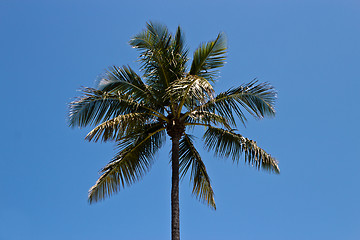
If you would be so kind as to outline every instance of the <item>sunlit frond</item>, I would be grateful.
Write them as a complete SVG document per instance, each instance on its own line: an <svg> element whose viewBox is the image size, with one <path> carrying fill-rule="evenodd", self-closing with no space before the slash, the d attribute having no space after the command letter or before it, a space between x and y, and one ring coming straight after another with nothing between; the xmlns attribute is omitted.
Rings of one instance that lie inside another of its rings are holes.
<svg viewBox="0 0 360 240"><path fill-rule="evenodd" d="M192 141L189 135L185 134L180 142L180 147L179 151L180 155L180 173L182 178L191 167L191 174L190 179L193 184L193 194L196 195L199 200L204 202L214 209L216 208L214 197L214 193L210 183L210 179L207 173L206 168L198 152L194 146Z"/></svg>
<svg viewBox="0 0 360 240"><path fill-rule="evenodd" d="M238 134L233 131L226 130L219 128L212 127L208 127L207 131L205 132L204 137L205 145L208 150L214 150L216 156L225 157L231 157L233 161L238 162L243 152L245 161L254 166L260 169L261 168L268 171L276 173L280 173L276 159L259 147L257 146L256 142L242 136L243 135Z"/></svg>
<svg viewBox="0 0 360 240"><path fill-rule="evenodd" d="M226 118L213 112L203 111L192 111L185 120L185 125L191 125L195 123L201 123L207 125L220 125L230 130L231 128L232 130L231 126Z"/></svg>
<svg viewBox="0 0 360 240"><path fill-rule="evenodd" d="M107 197L108 197L117 192L126 185L130 185L139 180L144 176L150 168L153 162L155 154L165 141L165 129L159 124L143 131L142 134L135 135L119 143L121 150L114 159L114 160L102 169L102 174L93 187L89 191L89 202L92 203L102 200Z"/></svg>
<svg viewBox="0 0 360 240"><path fill-rule="evenodd" d="M213 80L217 73L217 69L223 66L225 63L227 49L225 35L222 33L220 33L215 40L207 43L202 44L194 53L191 68L189 74L200 76L210 80Z"/></svg>
<svg viewBox="0 0 360 240"><path fill-rule="evenodd" d="M200 77L190 75L184 78L179 79L171 83L168 89L167 87L165 98L172 98L175 102L179 102L177 108L178 108L177 115L179 116L181 112L183 105L184 105L190 108L196 105L202 104L211 99L212 99L215 92L212 86L207 79Z"/></svg>

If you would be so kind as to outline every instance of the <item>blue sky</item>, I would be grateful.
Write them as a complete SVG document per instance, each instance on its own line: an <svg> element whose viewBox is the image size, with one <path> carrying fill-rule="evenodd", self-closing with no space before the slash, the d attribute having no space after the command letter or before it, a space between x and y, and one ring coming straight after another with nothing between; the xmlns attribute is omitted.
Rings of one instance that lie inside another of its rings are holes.
<svg viewBox="0 0 360 240"><path fill-rule="evenodd" d="M237 165L228 160L215 158L198 145L211 177L218 209L213 211L192 197L188 179L182 181L180 197L181 239L243 239L252 240L269 239L286 240L335 239L354 240L360 239L359 142L360 45L360 1L264 1L136 1L36 1L0 0L0 64L2 92L0 96L2 112L0 154L0 239L9 240L32 239L36 240L49 239L130 239L170 239L170 182L169 143L161 150L151 171L144 179L103 202L90 206L87 202L87 192L99 176L97 171L110 160L114 153L112 144L87 143L83 139L89 129L72 129L67 126L67 104L79 94L78 89L82 86L94 87L98 77L108 66L128 64L134 68L138 67L136 60L138 53L128 45L129 39L144 28L147 21L151 20L165 23L173 32L179 24L185 32L191 52L202 42L214 39L219 32L226 32L229 49L228 60L215 87L218 92L251 80L256 77L261 81L268 81L278 90L277 115L274 119L254 120L250 118L246 128L239 129L243 135L254 140L280 161L281 175L274 175L257 171L241 162Z"/></svg>

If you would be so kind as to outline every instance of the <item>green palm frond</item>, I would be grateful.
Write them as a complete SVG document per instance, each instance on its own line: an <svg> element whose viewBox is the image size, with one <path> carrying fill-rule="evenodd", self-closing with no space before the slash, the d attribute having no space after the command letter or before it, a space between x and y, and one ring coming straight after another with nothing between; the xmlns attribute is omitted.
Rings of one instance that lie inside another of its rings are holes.
<svg viewBox="0 0 360 240"><path fill-rule="evenodd" d="M243 152L245 161L252 165L255 165L255 167L272 172L276 173L280 173L277 162L272 156L264 151L264 150L257 146L256 142L244 137L243 136L232 131L225 130L220 128L208 127L207 131L205 132L204 137L205 145L208 150L214 150L216 156L225 157L231 157L233 161L238 162Z"/></svg>
<svg viewBox="0 0 360 240"><path fill-rule="evenodd" d="M134 100L139 101L148 102L150 103L156 101L153 97L154 94L151 91L150 86L147 86L137 74L128 66L119 67L113 66L106 72L104 77L101 80L98 89L105 92L125 94L131 96Z"/></svg>
<svg viewBox="0 0 360 240"><path fill-rule="evenodd" d="M145 124L152 123L158 120L153 116L146 113L129 113L127 114L118 116L99 125L90 132L88 134L85 138L87 140L96 142L101 139L103 142L115 140L130 135L135 132L143 128Z"/></svg>
<svg viewBox="0 0 360 240"><path fill-rule="evenodd" d="M250 113L255 116L261 118L268 116L273 117L275 114L275 110L274 105L276 97L276 92L273 87L267 82L263 83L259 83L255 80L249 83L248 83L236 88L231 89L222 94L219 95L219 99L223 98L225 102L226 100L232 98L243 107Z"/></svg>
<svg viewBox="0 0 360 240"><path fill-rule="evenodd" d="M133 37L129 42L132 47L137 48L144 53L148 53L148 51L153 52L157 51L165 50L170 46L171 40L171 34L170 34L168 29L165 25L157 23L149 22L146 25L146 30L143 31Z"/></svg>
<svg viewBox="0 0 360 240"><path fill-rule="evenodd" d="M83 96L79 97L74 101L70 103L69 108L70 108L69 115L69 122L72 127L76 126L83 127L93 124L99 124L100 122L108 120L120 114L132 112L136 112L138 109L138 104L132 100L126 95L122 95L111 93L104 92L96 89L90 88L83 88L82 90Z"/></svg>
<svg viewBox="0 0 360 240"><path fill-rule="evenodd" d="M188 57L187 59L189 49L186 47L185 43L184 34L179 25L178 27L174 38L173 45L173 53L175 57L175 59L179 62L175 63L180 66L182 66L182 71L179 72L184 72L185 70L185 65L188 59Z"/></svg>
<svg viewBox="0 0 360 240"><path fill-rule="evenodd" d="M241 108L242 107L255 117L261 118L267 116L275 116L275 111L274 104L276 97L276 92L270 84L266 83L258 83L257 81L253 81L239 87L228 90L219 94L213 99L205 103L194 108L193 111L202 110L209 111L215 111L220 115L226 117L230 123L235 125L235 119L234 115L235 113L245 126L246 117ZM192 112L191 110L183 116L185 117Z"/></svg>
<svg viewBox="0 0 360 240"><path fill-rule="evenodd" d="M182 30L179 26L172 40L171 46L169 50L171 57L171 61L169 65L171 70L171 82L184 76L186 71L186 64L188 60L188 53L189 49L188 48L185 44L184 34Z"/></svg>
<svg viewBox="0 0 360 240"><path fill-rule="evenodd" d="M141 53L140 58L142 65L141 69L144 71L146 77L149 84L159 91L164 91L171 81L171 77L172 73L169 71L170 69L169 65L172 57L170 49L172 37L168 30L166 26L149 22L151 23L147 23L147 29L133 37L129 42L131 46L140 50Z"/></svg>
<svg viewBox="0 0 360 240"><path fill-rule="evenodd" d="M158 124L158 125L143 131L142 134L135 135L120 142L119 145L121 149L113 161L104 167L101 171L102 174L94 186L90 189L88 198L90 203L93 203L104 199L119 191L120 189L130 185L139 180L148 172L153 162L155 154L165 141L165 134L164 132L165 128Z"/></svg>
<svg viewBox="0 0 360 240"><path fill-rule="evenodd" d="M234 98L233 96L230 96L225 93L221 93L217 95L215 99L209 101L209 102L199 106L195 109L199 109L207 111L212 111L217 113L220 115L225 117L228 121L230 123L236 127L236 123L234 113L242 123L245 127L245 121L246 123L247 119L241 108L238 103Z"/></svg>
<svg viewBox="0 0 360 240"><path fill-rule="evenodd" d="M91 88L82 88L83 96L79 97L74 101L70 103L69 120L69 125L73 127L77 126L82 127L94 124L96 125L102 122L107 121L115 117L123 114L134 113L142 113L147 112L152 115L156 116L166 121L165 116L161 113L141 103L136 102L129 94L112 93L106 92Z"/></svg>
<svg viewBox="0 0 360 240"><path fill-rule="evenodd" d="M236 88L233 88L225 92L221 93L215 98L213 102L209 102L208 107L212 108L219 109L224 105L227 105L232 107L239 104L251 114L257 117L262 118L266 116L275 116L275 111L274 104L276 97L276 92L270 84L266 83L258 83L256 80ZM242 114L237 113L239 118ZM237 111L235 107L234 110Z"/></svg>
<svg viewBox="0 0 360 240"><path fill-rule="evenodd" d="M239 106L236 101L235 101L231 98L224 100L223 96L220 94L213 99L203 104L200 104L194 107L187 112L182 116L182 120L186 118L190 115L197 112L211 112L225 118L228 123L233 126L236 127L236 123L234 113L238 116L239 120L245 125L246 119L247 121L245 114L244 114Z"/></svg>
<svg viewBox="0 0 360 240"><path fill-rule="evenodd" d="M214 198L214 193L210 183L211 182L206 170L205 166L189 135L185 134L180 142L180 151L179 149L180 156L180 173L183 178L191 166L191 174L190 179L193 184L193 188L192 193L197 196L199 200L204 202L208 205L214 209L216 209L216 206Z"/></svg>
<svg viewBox="0 0 360 240"><path fill-rule="evenodd" d="M225 64L227 48L226 43L225 34L220 33L215 40L203 44L194 52L193 59L190 71L190 75L195 75L203 77L210 80L213 80L217 73L217 69L221 67Z"/></svg>

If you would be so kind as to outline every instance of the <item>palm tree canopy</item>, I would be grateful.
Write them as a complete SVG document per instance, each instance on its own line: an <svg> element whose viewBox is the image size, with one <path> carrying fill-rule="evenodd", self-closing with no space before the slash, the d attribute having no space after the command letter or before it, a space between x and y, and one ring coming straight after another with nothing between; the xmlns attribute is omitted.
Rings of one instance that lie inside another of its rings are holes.
<svg viewBox="0 0 360 240"><path fill-rule="evenodd" d="M190 179L193 184L193 194L212 208L216 208L213 189L203 161L194 144L194 137L188 133L196 126L205 126L206 130L203 137L206 149L214 151L216 156L227 157L238 163L241 158L251 165L270 172L279 173L277 161L262 149L253 141L237 133L237 119L245 125L246 120L244 110L257 118L270 117L275 115L274 104L276 92L270 84L253 81L217 94L212 86L218 75L219 68L224 65L227 51L226 40L221 32L215 40L202 44L196 49L190 61L182 30L178 27L175 34L170 33L166 26L149 22L142 32L134 36L130 41L130 45L140 51L141 77L130 66L110 67L97 88L83 88L81 96L70 103L69 124L73 127L96 126L85 138L90 141L115 141L118 151L113 159L101 171L101 176L89 192L89 203L97 202L142 178L147 173L154 161L154 156L164 143L168 134L171 139L180 137L179 159L180 177L190 173Z"/></svg>

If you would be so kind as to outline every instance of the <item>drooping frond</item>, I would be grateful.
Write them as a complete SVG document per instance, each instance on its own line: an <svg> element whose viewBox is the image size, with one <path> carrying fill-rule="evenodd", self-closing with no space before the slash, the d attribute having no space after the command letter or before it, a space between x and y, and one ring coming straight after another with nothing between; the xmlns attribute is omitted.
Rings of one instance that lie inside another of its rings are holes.
<svg viewBox="0 0 360 240"><path fill-rule="evenodd" d="M272 156L264 151L264 150L257 146L256 142L242 136L243 135L238 134L233 131L226 130L219 128L212 127L208 127L207 131L205 132L204 137L205 145L208 150L214 150L216 156L225 157L231 157L233 161L238 162L243 152L245 161L254 166L261 169L276 173L280 173L277 162Z"/></svg>
<svg viewBox="0 0 360 240"><path fill-rule="evenodd" d="M126 185L130 185L135 182L141 179L150 168L153 162L155 154L164 142L165 132L161 124L157 124L144 130L142 133L136 134L120 142L119 145L121 149L113 161L103 168L101 172L102 174L93 187L89 191L89 202L93 203L108 197L117 192Z"/></svg>
<svg viewBox="0 0 360 240"><path fill-rule="evenodd" d="M189 135L185 134L182 138L180 142L180 147L179 151L180 155L180 173L183 178L191 166L191 174L190 179L193 184L193 188L192 192L199 200L204 202L214 209L216 208L214 197L214 193L210 183L210 179L207 173L206 168L204 164Z"/></svg>
<svg viewBox="0 0 360 240"><path fill-rule="evenodd" d="M96 142L101 139L104 142L119 139L123 137L131 134L138 131L138 130L143 128L145 124L153 123L158 120L153 116L146 113L129 113L124 115L120 115L99 125L90 132L88 134L85 139L89 141L94 141Z"/></svg>
<svg viewBox="0 0 360 240"><path fill-rule="evenodd" d="M195 75L203 77L209 80L213 80L217 73L218 68L222 67L225 63L227 48L226 44L226 40L224 34L220 33L215 40L207 43L202 44L194 53L191 68L189 73L192 75Z"/></svg>
<svg viewBox="0 0 360 240"><path fill-rule="evenodd" d="M177 115L180 116L183 105L190 109L194 106L205 103L207 101L213 98L214 92L213 86L209 83L207 79L201 77L189 75L189 76L177 80L171 83L168 89L167 87L165 98L172 98L175 102L179 102L177 108L178 108Z"/></svg>

